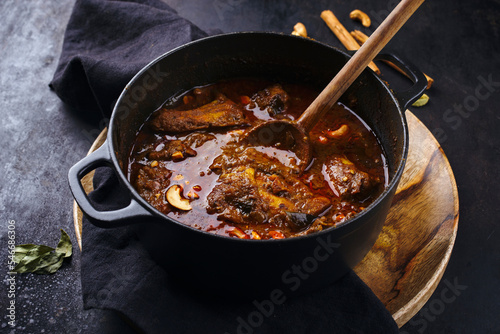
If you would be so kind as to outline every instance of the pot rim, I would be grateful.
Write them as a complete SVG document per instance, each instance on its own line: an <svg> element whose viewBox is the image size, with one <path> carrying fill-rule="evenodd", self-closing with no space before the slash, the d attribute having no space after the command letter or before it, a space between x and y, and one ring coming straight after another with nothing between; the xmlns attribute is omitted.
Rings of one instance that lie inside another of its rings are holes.
<svg viewBox="0 0 500 334"><path fill-rule="evenodd" d="M407 158L409 145L409 136L407 120L400 103L391 89L371 70L367 67L363 72L375 78L378 82L389 95L397 108L403 129L403 146L403 151L399 162L395 169L394 175L382 193L369 205L363 210L352 218L344 222L338 226L328 228L324 230L305 235L290 238L262 240L250 239L243 239L235 238L203 231L183 223L162 213L139 195L119 166L120 166L113 143L113 134L119 107L131 86L142 77L142 75L163 59L168 57L172 54L200 43L206 43L210 41L222 38L227 38L242 35L262 36L266 38L270 36L278 38L293 40L300 40L306 43L315 43L326 48L342 54L348 59L353 55L335 47L319 41L298 36L290 35L280 32L243 31L219 34L206 37L181 45L161 55L146 65L130 80L122 91L113 108L111 116L106 140L114 170L118 175L121 182L130 192L131 197L137 201L148 211L155 216L176 224L209 237L217 238L221 238L228 242L244 242L251 243L274 242L298 242L303 239L310 238L317 238L342 229L346 233L350 233L358 228L357 221L363 221L363 217L368 214L391 193L394 187L397 187L403 172Z"/></svg>

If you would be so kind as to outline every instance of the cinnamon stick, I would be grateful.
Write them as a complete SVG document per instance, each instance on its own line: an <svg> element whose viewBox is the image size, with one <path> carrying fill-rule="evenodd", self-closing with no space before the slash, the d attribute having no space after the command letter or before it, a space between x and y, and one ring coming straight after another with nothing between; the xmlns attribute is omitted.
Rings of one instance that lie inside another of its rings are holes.
<svg viewBox="0 0 500 334"><path fill-rule="evenodd" d="M361 45L365 43L368 40L369 36L368 36L362 32L358 30L355 30L350 32L351 36Z"/></svg>
<svg viewBox="0 0 500 334"><path fill-rule="evenodd" d="M357 50L361 47L354 38L340 22L333 13L331 10L326 10L321 13L321 17L328 26L344 46L349 50ZM372 62L368 65L375 73L379 74L381 73L378 67Z"/></svg>
<svg viewBox="0 0 500 334"><path fill-rule="evenodd" d="M369 37L365 34L359 30L355 30L350 33L353 38L358 41L360 45L363 45ZM398 71L406 76L408 75L396 65L393 63L389 61L383 61L387 64ZM427 80L427 88L425 89L429 89L432 85L434 81L434 79L433 79L426 74L424 73L425 76Z"/></svg>

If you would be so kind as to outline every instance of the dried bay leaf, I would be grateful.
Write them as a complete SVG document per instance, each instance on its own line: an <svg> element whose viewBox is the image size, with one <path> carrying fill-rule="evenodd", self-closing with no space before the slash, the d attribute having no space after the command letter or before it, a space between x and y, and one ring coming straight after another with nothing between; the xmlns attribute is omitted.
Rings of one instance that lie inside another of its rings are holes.
<svg viewBox="0 0 500 334"><path fill-rule="evenodd" d="M33 272L38 266L40 259L54 251L54 248L43 245L33 245L29 251L25 254L15 267L13 271L18 273ZM15 250L17 252L17 246ZM16 255L13 257L16 258Z"/></svg>
<svg viewBox="0 0 500 334"><path fill-rule="evenodd" d="M17 264L13 271L18 273L22 273L51 274L56 272L62 265L64 258L69 258L72 254L72 245L69 236L65 231L61 229L61 237L56 249L43 245L25 244L16 246L14 256L14 260Z"/></svg>
<svg viewBox="0 0 500 334"><path fill-rule="evenodd" d="M427 104L429 100L429 96L425 94L423 94L417 101L412 104L413 107L419 107L423 106Z"/></svg>
<svg viewBox="0 0 500 334"><path fill-rule="evenodd" d="M72 254L72 246L71 241L69 236L65 231L61 229L61 237L59 242L55 251L64 254L64 258L70 257Z"/></svg>
<svg viewBox="0 0 500 334"><path fill-rule="evenodd" d="M37 267L36 268L33 272L33 273L40 274L51 274L56 272L61 266L63 262L64 257L63 253L54 252L48 254L40 259L40 260Z"/></svg>
<svg viewBox="0 0 500 334"><path fill-rule="evenodd" d="M32 252L31 254L35 255L35 252L38 252L37 256L38 255L54 250L54 248L42 245L26 244L21 244L23 245L19 245L15 246L14 262L19 263L20 263L23 258L29 253Z"/></svg>

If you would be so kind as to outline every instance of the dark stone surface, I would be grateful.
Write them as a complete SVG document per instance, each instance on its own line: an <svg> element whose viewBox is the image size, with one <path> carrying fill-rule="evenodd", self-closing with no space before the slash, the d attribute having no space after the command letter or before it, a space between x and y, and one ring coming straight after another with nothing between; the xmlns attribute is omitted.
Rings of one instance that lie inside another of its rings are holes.
<svg viewBox="0 0 500 334"><path fill-rule="evenodd" d="M27 1L3 0L0 4L0 122L2 143L0 173L1 197L0 250L2 286L0 290L0 333L123 333L132 332L117 315L109 312L83 310L81 297L79 252L53 276L24 275L16 277L16 327L12 330L5 317L8 303L7 246L9 221L14 219L16 243L41 243L56 246L61 227L75 240L72 217L72 198L65 179L68 169L84 155L104 125L97 119L84 118L65 106L48 88L59 57L65 27L74 1L35 0ZM408 58L437 81L428 93L431 99L427 107L411 109L437 137L449 159L459 187L460 203L459 233L451 259L442 281L427 304L401 331L408 333L500 333L500 302L500 232L497 225L500 208L497 203L499 182L500 146L498 106L500 102L500 4L499 0L463 1L442 0L426 2L395 37L388 48ZM322 9L332 9L349 29L361 27L347 18L349 11L358 7L371 15L375 27L394 1L313 1L215 0L211 1L167 0L169 4L204 29L219 28L223 31L268 30L289 33L296 22L304 22L312 38L342 47L318 16ZM460 287L451 295L449 284Z"/></svg>

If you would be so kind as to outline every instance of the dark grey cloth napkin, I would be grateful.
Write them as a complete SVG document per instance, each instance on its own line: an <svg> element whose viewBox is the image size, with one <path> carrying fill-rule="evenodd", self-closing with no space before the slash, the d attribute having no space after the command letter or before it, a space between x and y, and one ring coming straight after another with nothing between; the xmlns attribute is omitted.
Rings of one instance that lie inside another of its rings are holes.
<svg viewBox="0 0 500 334"><path fill-rule="evenodd" d="M111 113L113 106L120 93L131 78L143 67L155 58L172 49L193 40L208 36L205 32L181 17L169 6L158 0L77 0L65 32L63 49L56 72L50 86L65 103L78 109L99 110L108 118Z"/></svg>
<svg viewBox="0 0 500 334"><path fill-rule="evenodd" d="M134 327L146 333L366 333L397 333L398 329L390 314L367 286L352 272L327 288L298 297L289 298L279 304L270 304L263 300L229 300L200 295L172 280L167 273L152 260L139 240L133 226L102 230L83 218L83 249L81 263L81 276L84 307L117 311L131 321ZM121 91L134 74L156 57L180 45L207 35L193 24L177 15L169 6L158 0L77 0L67 28L59 65L50 86L64 102L84 112L102 113L104 117L109 117L113 105ZM94 180L94 189L89 198L99 210L116 209L129 203L126 192L121 191L117 178L110 168L97 168Z"/></svg>

